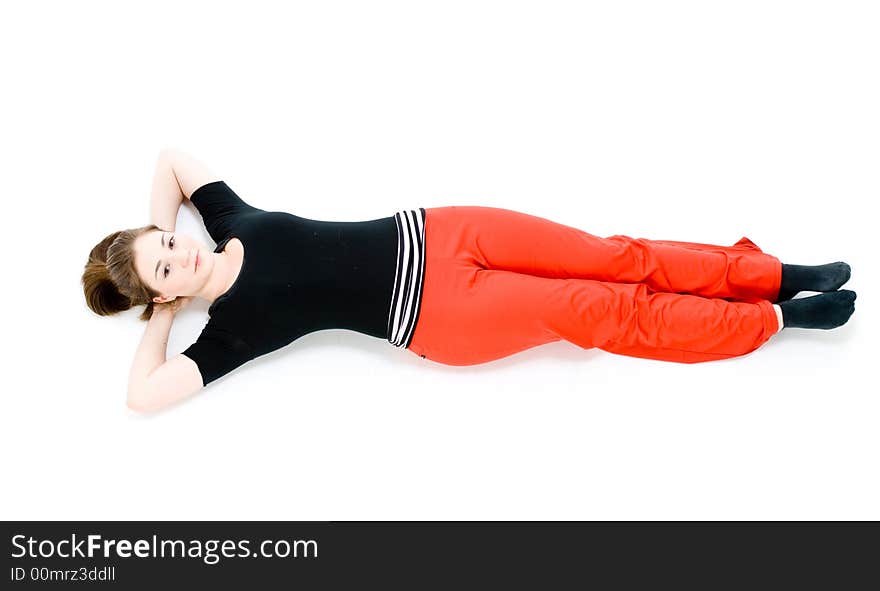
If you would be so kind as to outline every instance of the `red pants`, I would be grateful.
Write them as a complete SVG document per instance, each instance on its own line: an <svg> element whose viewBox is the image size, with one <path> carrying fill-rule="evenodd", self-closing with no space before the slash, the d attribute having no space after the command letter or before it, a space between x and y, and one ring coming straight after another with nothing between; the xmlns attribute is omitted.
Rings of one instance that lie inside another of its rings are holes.
<svg viewBox="0 0 880 591"><path fill-rule="evenodd" d="M731 247L681 242L635 239L621 235L601 238L569 226L511 210L476 206L454 206L426 209L425 244L425 276L419 316L409 349L421 356L448 365L470 365L494 360L549 342L564 339L584 348L596 347L612 353L662 360L690 363L740 356L756 349L778 331L778 322L771 301L776 301L781 281L781 262L765 253L745 237Z"/></svg>

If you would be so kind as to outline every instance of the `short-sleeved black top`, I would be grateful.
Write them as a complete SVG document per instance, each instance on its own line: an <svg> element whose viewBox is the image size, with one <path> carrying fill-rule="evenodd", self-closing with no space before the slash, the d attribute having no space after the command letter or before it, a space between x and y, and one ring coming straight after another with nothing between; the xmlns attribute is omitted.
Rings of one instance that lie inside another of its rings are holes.
<svg viewBox="0 0 880 591"><path fill-rule="evenodd" d="M182 352L197 364L205 386L248 361L282 347L308 333L329 328L348 329L386 340L405 348L411 340L418 314L424 271L424 209L405 210L388 217L362 222L316 221L284 212L267 212L247 204L223 181L214 181L195 190L190 199L202 216L208 232L217 245L214 252L221 252L230 238L239 238L245 250L241 272L231 288L215 300L209 308L209 320L195 343Z"/></svg>

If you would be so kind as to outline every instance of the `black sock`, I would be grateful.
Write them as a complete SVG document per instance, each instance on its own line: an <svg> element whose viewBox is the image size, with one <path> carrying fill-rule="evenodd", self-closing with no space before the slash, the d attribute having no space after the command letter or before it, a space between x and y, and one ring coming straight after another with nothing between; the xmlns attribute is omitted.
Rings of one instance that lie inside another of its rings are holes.
<svg viewBox="0 0 880 591"><path fill-rule="evenodd" d="M848 290L840 290L800 299L796 299L779 303L783 317L783 328L793 327L802 328L831 329L845 324L854 311L855 292Z"/></svg>
<svg viewBox="0 0 880 591"><path fill-rule="evenodd" d="M783 264L781 284L777 302L788 300L801 291L810 291L829 292L837 290L849 280L851 275L851 268L846 262L836 262L823 265L811 266Z"/></svg>

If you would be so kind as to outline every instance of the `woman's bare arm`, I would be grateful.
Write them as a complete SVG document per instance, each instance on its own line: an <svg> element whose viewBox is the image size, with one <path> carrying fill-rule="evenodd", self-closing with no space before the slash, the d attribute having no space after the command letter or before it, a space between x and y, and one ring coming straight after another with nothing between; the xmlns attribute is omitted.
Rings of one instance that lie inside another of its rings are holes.
<svg viewBox="0 0 880 591"><path fill-rule="evenodd" d="M152 223L167 231L174 231L178 212L184 198L188 198L202 185L221 179L211 171L201 162L182 151L171 149L162 149L157 160L152 187L150 213Z"/></svg>
<svg viewBox="0 0 880 591"><path fill-rule="evenodd" d="M151 372L165 361L167 341L173 321L174 314L164 306L155 306L152 314L147 323L144 334L136 351L130 371L128 385L129 399L134 391L139 390Z"/></svg>
<svg viewBox="0 0 880 591"><path fill-rule="evenodd" d="M174 231L178 212L184 197L175 176L171 160L171 153L167 150L162 150L157 160L153 179L151 195L150 216L151 222L166 231Z"/></svg>
<svg viewBox="0 0 880 591"><path fill-rule="evenodd" d="M201 375L195 362L181 354L166 360L168 338L175 314L175 308L168 304L155 307L136 352L129 375L127 403L130 408L139 412L152 412L182 399L203 387Z"/></svg>

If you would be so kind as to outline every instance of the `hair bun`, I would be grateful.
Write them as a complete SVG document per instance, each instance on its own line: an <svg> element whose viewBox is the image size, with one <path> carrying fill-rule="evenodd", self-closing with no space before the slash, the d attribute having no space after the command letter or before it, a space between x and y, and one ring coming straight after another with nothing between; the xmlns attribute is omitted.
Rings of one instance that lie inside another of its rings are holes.
<svg viewBox="0 0 880 591"><path fill-rule="evenodd" d="M110 277L106 263L100 260L90 260L85 269L82 280L87 305L95 313L104 316L114 314L129 309L131 305L130 299L120 292Z"/></svg>
<svg viewBox="0 0 880 591"><path fill-rule="evenodd" d="M107 264L107 253L111 245L121 232L113 232L96 245L91 251L83 273L82 280L86 302L89 308L97 314L104 316L114 314L129 309L131 305L130 299L119 291L110 276Z"/></svg>

